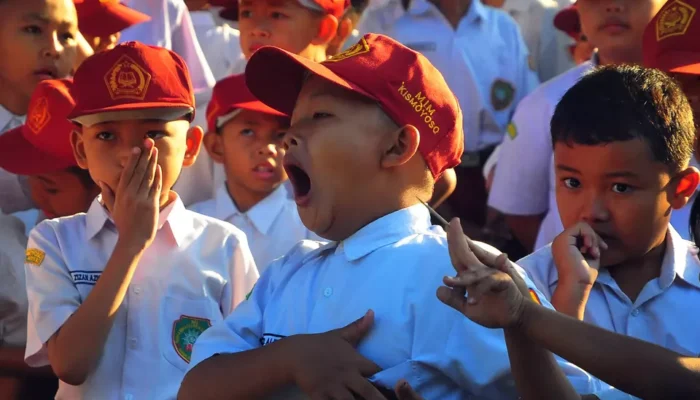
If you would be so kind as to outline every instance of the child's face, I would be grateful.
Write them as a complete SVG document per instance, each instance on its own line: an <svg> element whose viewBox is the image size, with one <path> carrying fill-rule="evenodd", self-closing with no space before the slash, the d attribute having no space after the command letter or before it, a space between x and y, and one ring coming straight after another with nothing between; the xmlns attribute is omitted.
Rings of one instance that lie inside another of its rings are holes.
<svg viewBox="0 0 700 400"><path fill-rule="evenodd" d="M6 55L0 58L0 92L8 92L15 96L24 97L28 101L37 83L43 80L67 77L74 66L76 54L77 17L72 0L4 0L0 6L0 54Z"/></svg>
<svg viewBox="0 0 700 400"><path fill-rule="evenodd" d="M221 151L226 172L228 182L250 193L257 194L263 197L267 195L279 186L287 178L282 162L285 152L283 148L283 139L289 124L284 118L258 112L246 110L242 110L238 115L224 125L220 134L210 133L210 137L207 141L215 140Z"/></svg>
<svg viewBox="0 0 700 400"><path fill-rule="evenodd" d="M640 139L635 139L592 146L575 144L570 146L564 143L557 143L554 148L557 205L565 229L579 222L587 222L610 247L602 254L601 266L609 266L640 257L663 242L670 218L671 202L677 185L665 164L655 161L647 143Z"/></svg>
<svg viewBox="0 0 700 400"><path fill-rule="evenodd" d="M91 46L95 53L104 52L102 51L110 50L116 47L118 43L121 33L117 31L117 33L107 36L103 37L95 36L83 35L86 40Z"/></svg>
<svg viewBox="0 0 700 400"><path fill-rule="evenodd" d="M641 54L643 32L647 25L667 0L578 0L577 5L583 32L588 38L588 40L605 53L617 52L628 53L632 52Z"/></svg>
<svg viewBox="0 0 700 400"><path fill-rule="evenodd" d="M692 109L693 109L696 125L700 124L700 75L673 73L671 75L681 86L690 103Z"/></svg>
<svg viewBox="0 0 700 400"><path fill-rule="evenodd" d="M91 203L100 191L96 185L89 188L82 182L79 176L67 170L55 172L29 176L28 180L32 199L48 218L54 218L68 216L88 211Z"/></svg>
<svg viewBox="0 0 700 400"><path fill-rule="evenodd" d="M286 170L294 187L295 198L302 221L306 227L323 237L332 240L342 240L370 221L380 216L371 214L382 200L367 194L379 191L373 185L373 177L380 173L381 147L387 136L385 116L377 105L313 75L306 81L298 98L292 117L292 125L285 137L287 149L284 161Z"/></svg>
<svg viewBox="0 0 700 400"><path fill-rule="evenodd" d="M263 46L270 45L275 46L295 54L303 54L306 49L312 45L318 34L320 17L310 10L302 6L295 0L242 0L239 6L239 16L238 27L240 31L240 37L241 47L246 59L250 58L254 51Z"/></svg>
<svg viewBox="0 0 700 400"><path fill-rule="evenodd" d="M185 120L168 121L148 120L127 120L101 123L82 128L82 133L74 132L72 140L75 155L79 165L89 171L91 176L95 182L103 182L118 196L116 192L121 174L134 147L144 148L145 139L153 139L158 150L158 163L162 171L161 205L165 204L169 197L169 192L179 176L182 167L193 164L199 151L202 138L201 128L197 127L189 129L189 122Z"/></svg>

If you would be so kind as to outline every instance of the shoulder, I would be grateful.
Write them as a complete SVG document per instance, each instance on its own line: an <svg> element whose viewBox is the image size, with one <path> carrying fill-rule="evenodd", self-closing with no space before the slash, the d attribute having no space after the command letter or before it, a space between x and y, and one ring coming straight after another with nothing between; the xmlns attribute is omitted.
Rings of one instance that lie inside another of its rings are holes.
<svg viewBox="0 0 700 400"><path fill-rule="evenodd" d="M269 275L271 280L278 281L286 281L288 277L293 275L307 264L323 256L325 251L331 251L336 248L336 243L325 243L313 240L302 240L295 245L283 256L273 261L264 271L264 275Z"/></svg>
<svg viewBox="0 0 700 400"><path fill-rule="evenodd" d="M30 232L30 238L36 238L41 237L46 239L51 238L60 238L72 240L69 238L82 237L86 227L86 213L81 213L71 216L44 220L38 223Z"/></svg>
<svg viewBox="0 0 700 400"><path fill-rule="evenodd" d="M186 215L192 222L193 233L197 232L207 238L216 237L229 237L234 239L238 242L246 242L246 236L242 231L230 223L205 215L199 213L192 210L185 210Z"/></svg>
<svg viewBox="0 0 700 400"><path fill-rule="evenodd" d="M549 276L552 269L556 270L553 259L551 244L549 244L539 249L527 256L517 261L517 265L526 271L530 275L534 277L537 276Z"/></svg>
<svg viewBox="0 0 700 400"><path fill-rule="evenodd" d="M581 77L594 67L590 62L586 62L578 66L576 66L546 82L536 89L530 96L536 96L554 105L556 105L564 94L581 79Z"/></svg>
<svg viewBox="0 0 700 400"><path fill-rule="evenodd" d="M188 207L188 210L192 211L192 212L204 215L208 215L211 209L212 211L217 201L213 198L205 200L193 204Z"/></svg>

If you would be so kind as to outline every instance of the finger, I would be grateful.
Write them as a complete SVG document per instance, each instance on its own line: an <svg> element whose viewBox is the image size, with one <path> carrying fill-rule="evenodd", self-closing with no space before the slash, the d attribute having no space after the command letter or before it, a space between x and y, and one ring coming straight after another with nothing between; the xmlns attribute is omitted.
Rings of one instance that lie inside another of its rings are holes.
<svg viewBox="0 0 700 400"><path fill-rule="evenodd" d="M155 177L156 169L158 158L158 149L154 147L152 150L152 153L147 165L144 177L139 188L139 191L149 190L153 186L153 182Z"/></svg>
<svg viewBox="0 0 700 400"><path fill-rule="evenodd" d="M128 186L130 190L137 193L139 189L146 173L146 170L152 156L152 149L145 146L139 159L134 169L134 172Z"/></svg>
<svg viewBox="0 0 700 400"><path fill-rule="evenodd" d="M327 389L321 393L311 396L311 400L354 400L354 396L352 394L349 389L342 387L333 387Z"/></svg>
<svg viewBox="0 0 700 400"><path fill-rule="evenodd" d="M423 400L423 398L412 388L408 382L404 380L400 380L395 386L394 390L399 400Z"/></svg>
<svg viewBox="0 0 700 400"><path fill-rule="evenodd" d="M475 285L470 286L468 289L468 293L467 304L477 304L487 294L492 292L497 293L501 291L505 288L503 284L504 282L502 273L495 270L490 270L491 274L478 281Z"/></svg>
<svg viewBox="0 0 700 400"><path fill-rule="evenodd" d="M385 400L385 398L377 388L365 378L357 375L353 375L347 378L346 384L351 391L361 399L370 400Z"/></svg>
<svg viewBox="0 0 700 400"><path fill-rule="evenodd" d="M128 186L133 176L136 166L140 159L142 151L139 147L135 147L132 149L126 164L120 176L119 183L117 189L117 193L123 192Z"/></svg>
<svg viewBox="0 0 700 400"><path fill-rule="evenodd" d="M458 311L463 314L466 308L467 304L467 298L466 298L455 290L448 287L442 286L437 289L437 296L440 301Z"/></svg>
<svg viewBox="0 0 700 400"><path fill-rule="evenodd" d="M457 246L459 234L463 234L461 230L461 223L459 218L453 218L450 222L448 226L447 234L448 246L448 252L454 269L458 272L464 270L458 262Z"/></svg>
<svg viewBox="0 0 700 400"><path fill-rule="evenodd" d="M465 288L465 290L469 291L469 287L475 285L479 282L487 277L491 274L497 270L490 269L480 269L478 270L474 270L462 272L456 277L447 276L443 278L443 283L447 286L451 288Z"/></svg>
<svg viewBox="0 0 700 400"><path fill-rule="evenodd" d="M369 332L374 320L374 314L372 310L368 310L365 315L346 326L331 332L337 333L345 340L354 346L356 346L365 335Z"/></svg>
<svg viewBox="0 0 700 400"><path fill-rule="evenodd" d="M508 259L508 255L505 253L501 253L501 254L497 256L494 265L496 269L501 271L505 273L509 273L510 265L510 263Z"/></svg>
<svg viewBox="0 0 700 400"><path fill-rule="evenodd" d="M149 193L149 198L154 199L159 199L161 194L162 186L162 170L160 165L156 165L154 178Z"/></svg>
<svg viewBox="0 0 700 400"><path fill-rule="evenodd" d="M113 213L114 207L115 197L114 193L109 186L101 181L97 183L101 190L103 202L109 211Z"/></svg>
<svg viewBox="0 0 700 400"><path fill-rule="evenodd" d="M448 249L450 252L452 264L456 271L460 272L467 269L478 268L485 268L473 253L468 244L466 236L461 231L461 227L459 224L459 220L453 219L449 227L450 234L448 236Z"/></svg>

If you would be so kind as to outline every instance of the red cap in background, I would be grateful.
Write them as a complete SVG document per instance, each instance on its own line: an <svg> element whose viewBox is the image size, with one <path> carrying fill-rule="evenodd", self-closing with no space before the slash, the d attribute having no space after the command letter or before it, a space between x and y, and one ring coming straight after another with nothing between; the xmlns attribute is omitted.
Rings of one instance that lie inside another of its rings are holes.
<svg viewBox="0 0 700 400"><path fill-rule="evenodd" d="M565 8L564 8L557 13L554 19L554 26L576 40L580 39L581 31L581 27L580 20L576 4L573 4Z"/></svg>
<svg viewBox="0 0 700 400"><path fill-rule="evenodd" d="M79 29L83 34L96 37L105 37L119 32L131 26L150 20L151 17L121 4L119 0L74 0L75 5L78 17Z"/></svg>
<svg viewBox="0 0 700 400"><path fill-rule="evenodd" d="M661 9L648 25L644 34L643 44L644 66L658 69L668 72L682 73L700 75L700 17L698 13L700 6L700 0L669 0Z"/></svg>

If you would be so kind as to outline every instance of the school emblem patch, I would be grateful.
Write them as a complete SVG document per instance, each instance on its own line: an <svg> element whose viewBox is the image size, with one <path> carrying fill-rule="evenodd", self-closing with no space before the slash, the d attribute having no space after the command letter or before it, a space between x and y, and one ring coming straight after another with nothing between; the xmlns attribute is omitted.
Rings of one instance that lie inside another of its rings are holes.
<svg viewBox="0 0 700 400"><path fill-rule="evenodd" d="M507 131L508 136L512 139L515 139L517 135L517 129L516 125L512 122L507 126L506 132Z"/></svg>
<svg viewBox="0 0 700 400"><path fill-rule="evenodd" d="M50 115L48 107L48 100L44 97L40 97L37 101L33 106L29 112L26 122L28 127L34 134L38 134L46 125L50 119Z"/></svg>
<svg viewBox="0 0 700 400"><path fill-rule="evenodd" d="M188 363L190 362L193 346L195 342L202 333L212 325L209 319L200 318L183 315L181 315L179 319L174 321L172 331L172 343L176 352L184 361Z"/></svg>
<svg viewBox="0 0 700 400"><path fill-rule="evenodd" d="M688 4L680 0L676 0L662 12L657 20L656 29L657 41L660 41L669 37L683 35L685 34L693 19L696 13L696 9Z"/></svg>
<svg viewBox="0 0 700 400"><path fill-rule="evenodd" d="M324 62L336 62L344 60L348 58L367 53L369 52L370 48L368 44L364 38L361 38L360 41L346 50L338 54L333 56Z"/></svg>
<svg viewBox="0 0 700 400"><path fill-rule="evenodd" d="M25 264L37 266L41 266L45 258L45 253L41 250L34 248L30 248L26 250L25 257Z"/></svg>
<svg viewBox="0 0 700 400"><path fill-rule="evenodd" d="M491 92L491 99L493 107L497 111L501 111L505 109L511 105L515 96L515 88L511 83L501 79L496 79L492 85Z"/></svg>
<svg viewBox="0 0 700 400"><path fill-rule="evenodd" d="M542 304L538 296L534 290L533 289L529 289L529 293L532 300L539 305L543 305Z"/></svg>
<svg viewBox="0 0 700 400"><path fill-rule="evenodd" d="M144 100L151 80L151 75L128 56L122 56L107 73L104 78L109 94L113 100L129 98L128 99Z"/></svg>

